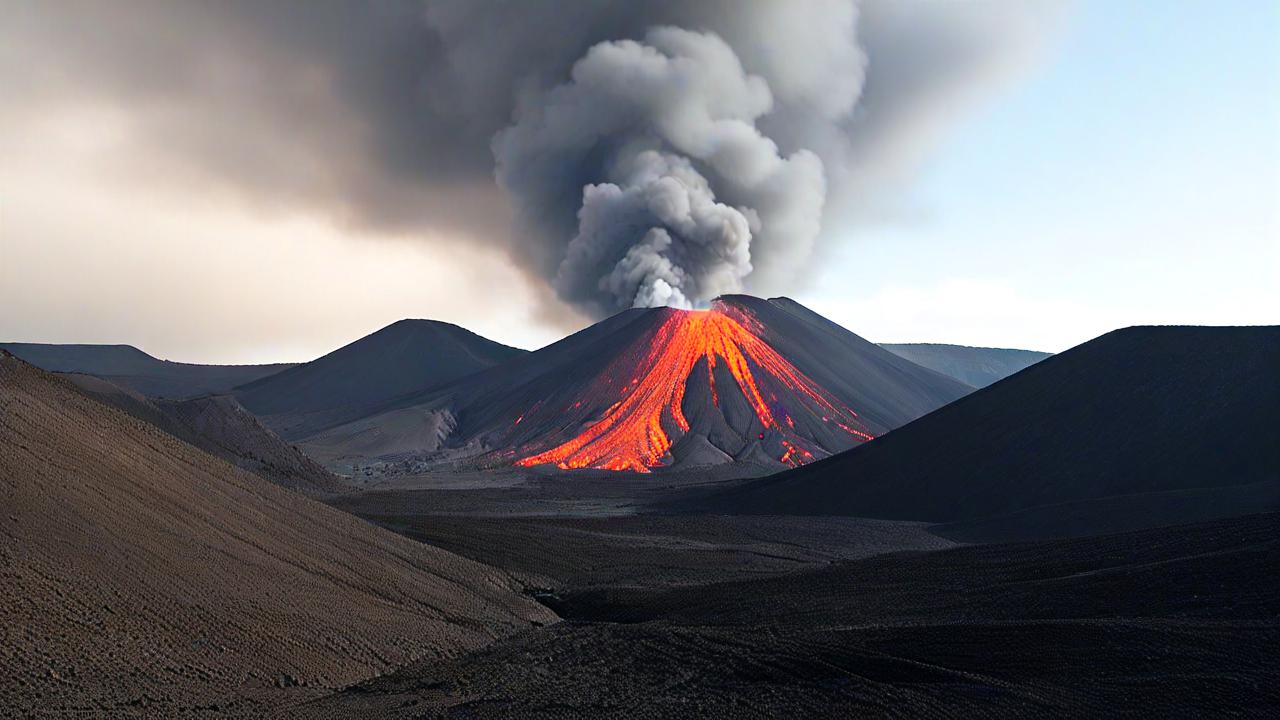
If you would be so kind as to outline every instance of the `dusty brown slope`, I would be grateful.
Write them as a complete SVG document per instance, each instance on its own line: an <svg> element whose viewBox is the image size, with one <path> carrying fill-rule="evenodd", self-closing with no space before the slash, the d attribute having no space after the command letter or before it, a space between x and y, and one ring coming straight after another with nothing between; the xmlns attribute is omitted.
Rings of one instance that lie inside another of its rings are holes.
<svg viewBox="0 0 1280 720"><path fill-rule="evenodd" d="M350 490L350 486L309 458L294 446L287 443L260 422L231 396L221 395L178 401L158 401L158 405L173 424L187 431L186 435L177 435L181 439L187 439L201 449L284 487L309 493L324 494Z"/></svg>
<svg viewBox="0 0 1280 720"><path fill-rule="evenodd" d="M0 353L0 658L0 707L14 713L179 716L216 703L222 713L258 715L272 706L313 695L317 688L342 686L413 659L450 655L555 617L520 594L504 572L406 539L278 487L185 444L147 424L85 396L68 383Z"/></svg>
<svg viewBox="0 0 1280 720"><path fill-rule="evenodd" d="M92 375L70 374L63 376L85 394L148 423L185 442L281 486L313 495L327 495L351 490L350 484L327 470L275 434L229 395L217 395L181 400L151 399L128 388Z"/></svg>

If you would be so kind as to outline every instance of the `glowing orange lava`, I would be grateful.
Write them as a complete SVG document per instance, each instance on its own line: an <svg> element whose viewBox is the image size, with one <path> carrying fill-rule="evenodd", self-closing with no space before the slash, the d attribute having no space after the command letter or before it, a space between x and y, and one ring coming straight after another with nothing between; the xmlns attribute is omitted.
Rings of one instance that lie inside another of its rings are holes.
<svg viewBox="0 0 1280 720"><path fill-rule="evenodd" d="M666 463L673 441L667 429L682 435L691 428L683 410L687 381L699 360L705 358L713 403L718 407L722 397L715 384L715 367L723 362L765 430L778 432L783 453L777 459L794 466L814 460L789 413L767 402L762 379L790 391L793 397L810 406L823 423L832 423L856 438L869 441L873 436L863 430L855 412L836 401L746 326L755 324L752 317L717 306L707 311L669 311L669 317L659 326L639 358L624 356L612 362L604 377L609 392L619 398L598 419L574 438L552 448L516 461L521 467L552 463L563 469L590 468L644 472Z"/></svg>

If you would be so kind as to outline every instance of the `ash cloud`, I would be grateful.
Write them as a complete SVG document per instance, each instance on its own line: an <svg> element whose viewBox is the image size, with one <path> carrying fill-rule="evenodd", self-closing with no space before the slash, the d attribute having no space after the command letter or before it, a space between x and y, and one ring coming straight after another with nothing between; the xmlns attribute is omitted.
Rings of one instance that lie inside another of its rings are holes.
<svg viewBox="0 0 1280 720"><path fill-rule="evenodd" d="M1012 0L1007 3L891 0L575 2L451 0L178 3L156 0L40 3L0 0L0 81L14 100L0 114L41 113L65 103L110 103L132 114L132 160L148 168L161 163L203 190L211 185L266 208L313 213L431 241L497 244L522 269L554 289L557 305L597 317L632 304L694 305L731 289L768 293L792 289L822 244L851 234L966 106L1026 63L1061 3Z"/></svg>
<svg viewBox="0 0 1280 720"><path fill-rule="evenodd" d="M669 26L650 29L640 41L609 41L594 45L570 72L571 80L546 92L520 110L515 124L499 133L493 145L499 183L515 200L521 219L536 224L539 237L570 237L553 281L561 298L601 315L636 306L694 307L722 293L740 291L752 270L751 249L772 245L808 248L818 231L825 192L822 161L805 148L786 156L755 124L773 108L773 96L764 78L746 73L732 48L718 36ZM578 208L569 199L581 192Z"/></svg>

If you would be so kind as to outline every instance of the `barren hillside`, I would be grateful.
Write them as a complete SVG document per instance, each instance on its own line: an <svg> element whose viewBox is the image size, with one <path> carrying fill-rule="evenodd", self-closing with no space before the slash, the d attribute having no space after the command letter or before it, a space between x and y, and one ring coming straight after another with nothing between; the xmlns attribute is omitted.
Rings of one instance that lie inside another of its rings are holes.
<svg viewBox="0 0 1280 720"><path fill-rule="evenodd" d="M83 395L70 384L6 354L0 356L0 615L6 620L0 634L0 706L19 715L180 716L217 707L220 713L260 716L267 709L384 672L410 660L450 656L555 617L527 598L504 572L401 537L283 489L183 443L145 423Z"/></svg>

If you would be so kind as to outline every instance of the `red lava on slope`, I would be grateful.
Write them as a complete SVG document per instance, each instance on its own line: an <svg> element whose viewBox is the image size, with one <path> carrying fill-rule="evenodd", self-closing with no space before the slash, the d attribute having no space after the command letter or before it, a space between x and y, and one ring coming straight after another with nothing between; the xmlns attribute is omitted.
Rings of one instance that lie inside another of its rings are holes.
<svg viewBox="0 0 1280 720"><path fill-rule="evenodd" d="M684 434L691 429L683 408L687 384L699 361L704 359L713 402L720 404L714 373L717 364L725 365L765 431L779 432L782 451L779 461L795 467L815 459L804 438L794 432L795 421L776 391L784 390L789 399L860 440L873 439L854 411L833 398L765 341L753 316L739 308L718 302L708 311L673 310L647 342L618 357L596 383L591 395L618 398L599 419L576 436L548 450L532 454L517 461L520 466L554 464L563 469L589 468L643 472L667 464L674 433Z"/></svg>

